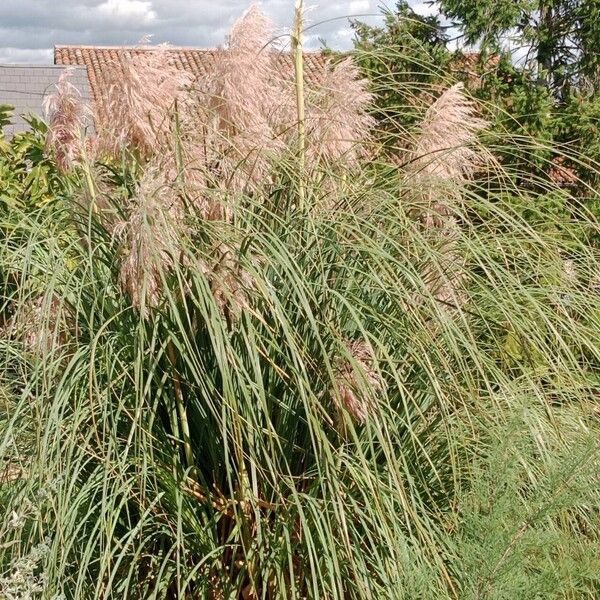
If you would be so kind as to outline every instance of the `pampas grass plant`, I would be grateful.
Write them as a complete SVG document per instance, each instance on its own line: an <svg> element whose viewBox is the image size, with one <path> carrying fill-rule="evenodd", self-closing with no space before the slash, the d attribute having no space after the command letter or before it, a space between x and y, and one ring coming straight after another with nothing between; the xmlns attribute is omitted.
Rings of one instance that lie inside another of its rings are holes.
<svg viewBox="0 0 600 600"><path fill-rule="evenodd" d="M31 355L17 334L0 336L0 473L21 474L0 478L0 596L88 599L357 599L539 597L596 597L600 584L593 557L599 554L598 487L599 295L594 292L599 254L573 228L556 235L556 216L543 213L534 227L502 201L508 196L531 202L522 190L473 182L474 171L491 156L477 136L484 126L475 104L456 86L444 92L406 139L390 146L413 154L392 157L379 146L369 110L370 92L349 61L332 62L323 83L310 88L302 73L302 6L299 2L295 31L296 86L278 80L267 21L254 9L237 23L213 73L194 83L168 65L167 49L147 50L126 59L124 80L108 88L96 124L100 164L72 165L70 176L76 187L67 210L35 213L16 207L0 241L3 318L27 318L30 297L49 299L35 304L37 322L54 324L58 297L69 337L55 336L42 357ZM101 173L102 205L78 202L94 173ZM598 226L583 212L577 216L587 229ZM577 277L565 276L565 260L570 260ZM335 117L325 123L327 106Z"/></svg>

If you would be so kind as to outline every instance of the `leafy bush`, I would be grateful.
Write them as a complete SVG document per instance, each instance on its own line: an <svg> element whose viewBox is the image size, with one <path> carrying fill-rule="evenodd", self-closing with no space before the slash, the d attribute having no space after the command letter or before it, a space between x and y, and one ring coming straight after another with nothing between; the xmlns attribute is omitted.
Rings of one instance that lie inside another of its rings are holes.
<svg viewBox="0 0 600 600"><path fill-rule="evenodd" d="M65 197L69 193L68 180L58 176L58 170L53 160L45 155L45 148L47 128L46 124L31 115L27 120L30 130L16 135L8 140L0 133L0 207L4 212L18 205L26 205L30 208L40 208L45 204ZM8 106L0 106L0 130L9 123L12 108Z"/></svg>

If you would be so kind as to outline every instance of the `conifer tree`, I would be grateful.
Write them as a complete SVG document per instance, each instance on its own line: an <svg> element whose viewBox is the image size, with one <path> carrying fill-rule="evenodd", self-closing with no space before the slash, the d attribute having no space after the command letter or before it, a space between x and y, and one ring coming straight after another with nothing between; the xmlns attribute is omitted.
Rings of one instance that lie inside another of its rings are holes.
<svg viewBox="0 0 600 600"><path fill-rule="evenodd" d="M439 4L444 15L454 22L464 35L465 42L469 44L481 44L483 48L497 49L510 39L526 51L526 61L537 70L541 82L549 85L557 99L564 99L571 88L583 85L592 86L597 91L600 85L600 0L440 0Z"/></svg>

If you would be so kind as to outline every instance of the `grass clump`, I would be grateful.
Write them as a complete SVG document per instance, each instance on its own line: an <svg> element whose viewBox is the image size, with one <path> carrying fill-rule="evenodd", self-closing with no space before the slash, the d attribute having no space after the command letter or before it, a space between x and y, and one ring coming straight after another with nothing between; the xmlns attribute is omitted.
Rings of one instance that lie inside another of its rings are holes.
<svg viewBox="0 0 600 600"><path fill-rule="evenodd" d="M226 88L203 87L183 101L175 84L160 127L129 127L132 137L115 141L98 116L96 144L71 134L65 198L36 208L17 204L4 214L0 250L3 334L1 339L0 498L0 593L10 599L24 580L30 596L78 598L476 598L593 597L597 592L597 416L600 298L594 286L599 256L584 234L597 226L582 209L567 225L543 210L532 225L513 206L533 199L506 179L476 135L485 125L459 86L444 93L401 145L404 154L378 148L365 83L343 62L335 84L306 89L305 153L299 158L297 121L288 111L296 90L285 81L268 80L280 90L274 110L248 115ZM263 17L251 10L223 52L228 61L273 51L252 42ZM365 94L339 129L317 116L344 84ZM152 96L139 84L130 113L114 113L131 125L149 116L133 113ZM253 147L247 135L254 126L262 130ZM265 87L248 77L248 93ZM155 55L149 54L150 77L155 75ZM138 64L135 76L143 81L144 64ZM443 122L453 124L444 141ZM332 63L324 82L337 72Z"/></svg>

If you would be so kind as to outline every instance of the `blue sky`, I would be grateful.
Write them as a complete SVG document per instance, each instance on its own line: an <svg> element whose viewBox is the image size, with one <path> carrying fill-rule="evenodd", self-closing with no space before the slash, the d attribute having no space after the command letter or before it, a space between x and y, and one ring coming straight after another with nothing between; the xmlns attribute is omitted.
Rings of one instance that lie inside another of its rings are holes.
<svg viewBox="0 0 600 600"><path fill-rule="evenodd" d="M147 34L151 34L155 43L167 42L173 45L212 47L222 44L231 25L251 4L251 0L0 0L0 63L47 63L52 61L52 49L55 44L121 45L134 44ZM318 47L320 38L325 39L331 47L343 49L350 46L352 37L347 18L353 16L374 23L379 21L380 7L394 4L394 0L306 0L309 20L312 25L308 41L312 47ZM293 15L294 0L263 0L262 7L282 29L289 25ZM420 13L431 10L427 3L415 0L413 4Z"/></svg>

